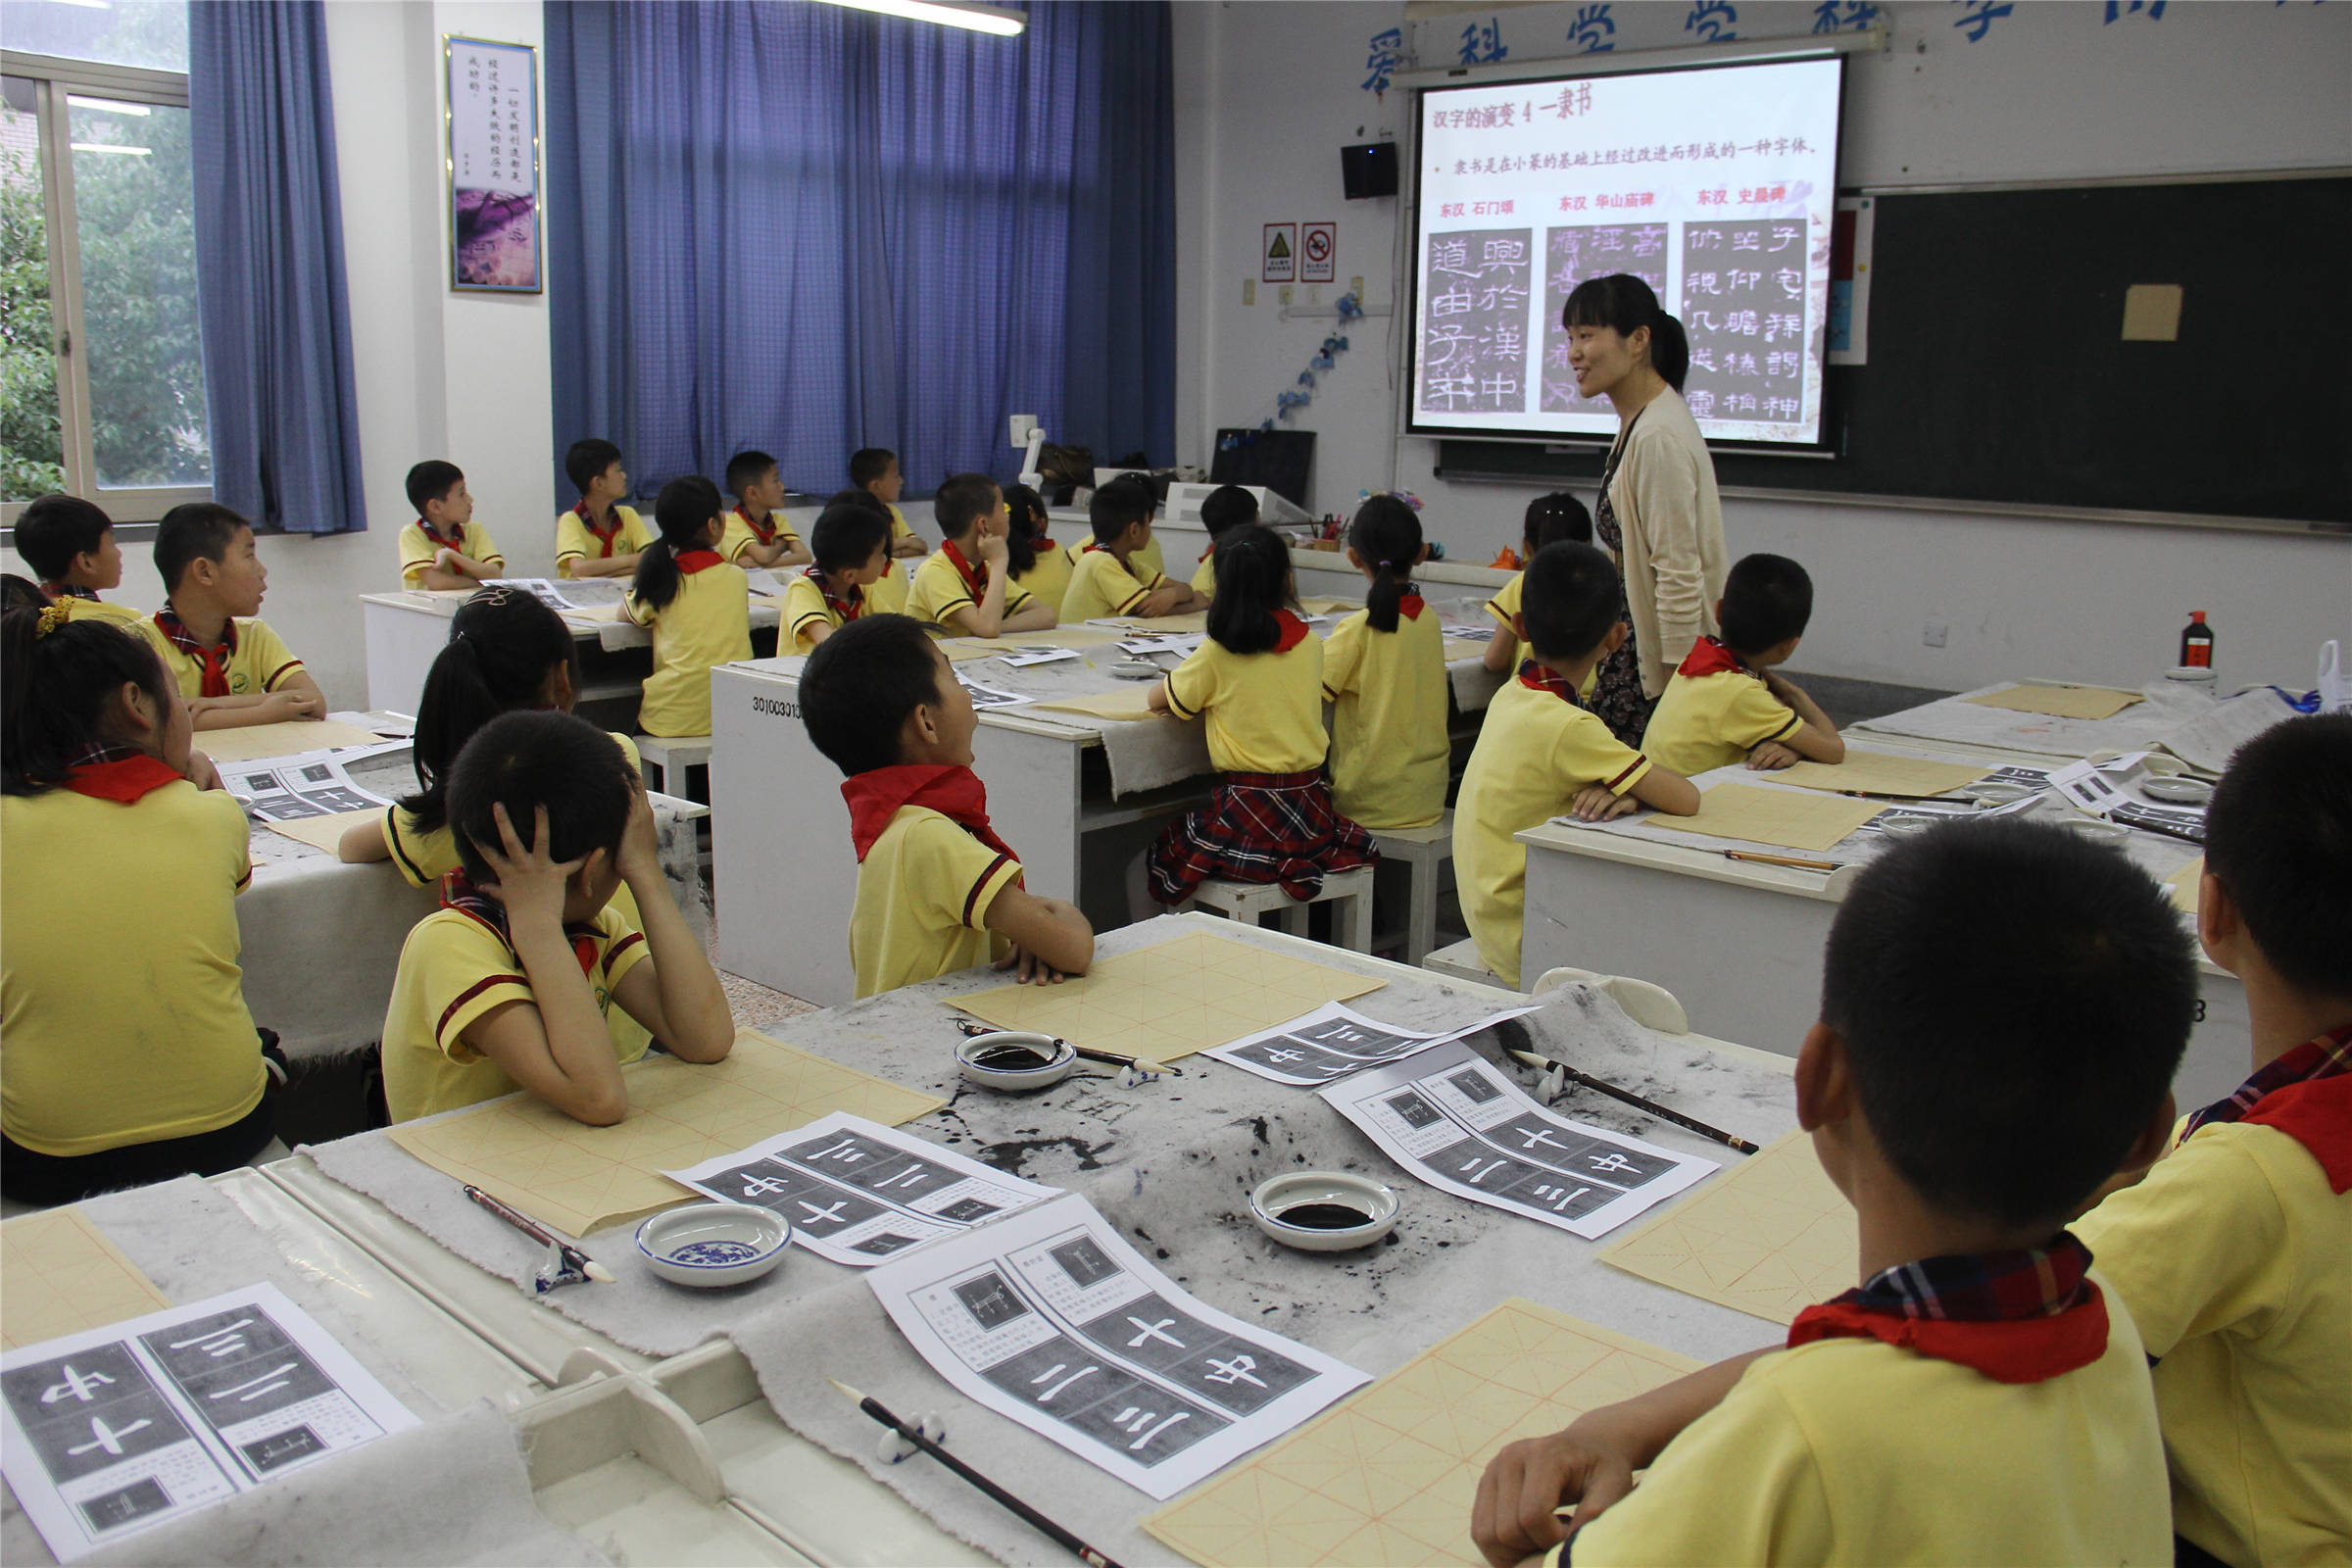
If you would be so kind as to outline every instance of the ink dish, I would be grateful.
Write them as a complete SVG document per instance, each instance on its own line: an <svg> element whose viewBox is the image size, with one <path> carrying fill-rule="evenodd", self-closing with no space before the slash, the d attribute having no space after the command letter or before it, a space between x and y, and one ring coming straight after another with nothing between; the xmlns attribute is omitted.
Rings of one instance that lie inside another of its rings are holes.
<svg viewBox="0 0 2352 1568"><path fill-rule="evenodd" d="M769 1209L743 1203L706 1202L666 1210L647 1218L636 1230L637 1247L654 1274L669 1282L695 1288L720 1288L750 1283L780 1264L792 1239L790 1222Z"/></svg>
<svg viewBox="0 0 2352 1568"><path fill-rule="evenodd" d="M1306 1251L1346 1251L1376 1244L1393 1231L1399 1217L1400 1201L1394 1190L1375 1180L1346 1172L1310 1171L1279 1175L1258 1186L1250 1196L1250 1218L1267 1237L1287 1247Z"/></svg>
<svg viewBox="0 0 2352 1568"><path fill-rule="evenodd" d="M957 1047L956 1057L962 1078L974 1085L1001 1092L1026 1092L1050 1087L1068 1077L1079 1059L1067 1042L1045 1034L1001 1031L968 1038Z"/></svg>

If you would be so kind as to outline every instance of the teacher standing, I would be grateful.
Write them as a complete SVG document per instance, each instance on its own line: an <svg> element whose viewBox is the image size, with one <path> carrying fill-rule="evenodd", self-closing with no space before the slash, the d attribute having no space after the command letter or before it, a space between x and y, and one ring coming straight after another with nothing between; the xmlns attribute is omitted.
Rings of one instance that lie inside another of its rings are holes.
<svg viewBox="0 0 2352 1568"><path fill-rule="evenodd" d="M1569 339L1569 364L1582 396L1609 398L1621 424L1608 457L1594 513L1594 535L1616 560L1622 578L1621 615L1632 634L1600 663L1589 705L1628 746L1639 747L1652 708L1673 672L1700 637L1714 634L1727 569L1720 502L1710 455L1681 391L1690 356L1682 323L1663 310L1647 282L1621 273L1586 280L1571 291L1561 320Z"/></svg>

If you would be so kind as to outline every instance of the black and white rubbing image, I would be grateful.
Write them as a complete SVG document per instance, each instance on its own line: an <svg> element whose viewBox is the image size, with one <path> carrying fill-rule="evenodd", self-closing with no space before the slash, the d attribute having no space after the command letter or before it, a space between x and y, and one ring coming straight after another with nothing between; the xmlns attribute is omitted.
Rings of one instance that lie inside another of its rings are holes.
<svg viewBox="0 0 2352 1568"><path fill-rule="evenodd" d="M50 1360L22 1365L0 1376L0 1392L50 1476L60 1485L188 1440L192 1435L127 1348L118 1344L97 1347Z"/></svg>
<svg viewBox="0 0 2352 1568"><path fill-rule="evenodd" d="M1450 1075L1447 1081L1466 1099L1475 1103L1487 1103L1500 1097L1503 1091L1478 1067L1472 1066Z"/></svg>
<svg viewBox="0 0 2352 1568"><path fill-rule="evenodd" d="M238 1449L258 1476L326 1451L327 1446L309 1425L298 1425L290 1429L240 1445Z"/></svg>
<svg viewBox="0 0 2352 1568"><path fill-rule="evenodd" d="M853 1245L850 1250L862 1254L883 1257L916 1245L919 1239L893 1233L886 1233L867 1238Z"/></svg>
<svg viewBox="0 0 2352 1568"><path fill-rule="evenodd" d="M992 1269L975 1278L955 1284L952 1289L983 1331L994 1331L1031 1312L1029 1306L996 1270Z"/></svg>
<svg viewBox="0 0 2352 1568"><path fill-rule="evenodd" d="M822 1180L793 1166L763 1159L708 1177L705 1183L713 1191L725 1194L730 1200L772 1209L799 1228L819 1236L841 1231L887 1212L885 1206L860 1194Z"/></svg>
<svg viewBox="0 0 2352 1568"><path fill-rule="evenodd" d="M1591 278L1625 272L1642 278L1663 302L1667 296L1667 225L1661 222L1559 226L1546 230L1543 351L1539 367L1542 385L1540 412L1615 415L1607 398L1580 396L1569 361L1569 333L1560 325L1567 298L1576 286Z"/></svg>
<svg viewBox="0 0 2352 1568"><path fill-rule="evenodd" d="M1681 318L1690 344L1690 365L1684 394L1695 417L1792 424L1802 417L1805 379L1808 220L1799 218L1689 222L1683 232Z"/></svg>
<svg viewBox="0 0 2352 1568"><path fill-rule="evenodd" d="M1091 1237L1081 1236L1052 1249L1051 1254L1065 1275L1074 1285L1083 1290L1125 1272L1110 1259Z"/></svg>
<svg viewBox="0 0 2352 1568"><path fill-rule="evenodd" d="M853 1133L843 1133L780 1151L783 1156L903 1205L909 1205L917 1199L964 1180L964 1176L892 1146Z"/></svg>
<svg viewBox="0 0 2352 1568"><path fill-rule="evenodd" d="M1363 1058L1395 1053L1398 1047L1419 1042L1409 1037L1365 1026L1344 1018L1325 1020L1298 1029L1290 1037L1343 1055Z"/></svg>
<svg viewBox="0 0 2352 1568"><path fill-rule="evenodd" d="M1577 1178L1595 1180L1621 1190L1641 1186L1677 1168L1675 1160L1626 1148L1574 1131L1525 1111L1507 1121L1482 1131L1485 1138L1517 1156Z"/></svg>
<svg viewBox="0 0 2352 1568"><path fill-rule="evenodd" d="M215 1430L235 1426L335 1391L337 1386L266 1313L255 1307L236 1308L142 1336L142 1344Z"/></svg>
<svg viewBox="0 0 2352 1568"><path fill-rule="evenodd" d="M1055 1420L1148 1466L1164 1460L1231 1424L1215 1412L1182 1399L1142 1379L1077 1342L1057 1336L983 1370L982 1375L992 1384Z"/></svg>
<svg viewBox="0 0 2352 1568"><path fill-rule="evenodd" d="M172 1506L172 1498L154 1477L145 1477L118 1490L85 1500L77 1506L94 1531L101 1533L122 1528Z"/></svg>
<svg viewBox="0 0 2352 1568"><path fill-rule="evenodd" d="M1389 1098L1386 1102L1390 1109L1415 1131L1424 1130L1446 1119L1442 1111L1430 1103L1419 1093L1408 1090Z"/></svg>
<svg viewBox="0 0 2352 1568"><path fill-rule="evenodd" d="M1421 325L1421 410L1432 415L1517 413L1524 409L1529 366L1528 314L1534 275L1533 233L1528 228L1464 230L1429 236L1427 315Z"/></svg>
<svg viewBox="0 0 2352 1568"><path fill-rule="evenodd" d="M987 1215L999 1212L1000 1206L973 1196L966 1196L931 1211L943 1218L966 1224L975 1223Z"/></svg>

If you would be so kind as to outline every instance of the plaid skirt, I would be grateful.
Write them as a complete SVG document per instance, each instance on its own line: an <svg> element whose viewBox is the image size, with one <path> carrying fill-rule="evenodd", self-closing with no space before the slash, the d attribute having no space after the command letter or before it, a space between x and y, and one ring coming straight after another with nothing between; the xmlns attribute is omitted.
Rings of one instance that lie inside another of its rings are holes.
<svg viewBox="0 0 2352 1568"><path fill-rule="evenodd" d="M1328 783L1319 770L1288 774L1227 772L1205 808L1187 814L1160 833L1148 860L1151 895L1161 904L1180 904L1206 878L1217 877L1244 883L1277 883L1294 899L1304 902L1318 895L1324 874L1374 864L1379 857L1369 832L1336 810Z"/></svg>

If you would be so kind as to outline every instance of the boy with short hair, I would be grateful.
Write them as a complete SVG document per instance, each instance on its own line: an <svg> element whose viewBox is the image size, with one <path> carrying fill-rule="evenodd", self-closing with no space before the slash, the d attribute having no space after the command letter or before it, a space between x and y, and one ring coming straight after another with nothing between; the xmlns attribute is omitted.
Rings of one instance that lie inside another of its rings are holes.
<svg viewBox="0 0 2352 1568"><path fill-rule="evenodd" d="M1158 503L1149 483L1133 475L1121 475L1096 490L1088 506L1094 539L1078 551L1058 617L1064 625L1117 614L1155 618L1206 610L1208 601L1187 586L1174 583L1139 560L1152 535L1152 518Z"/></svg>
<svg viewBox="0 0 2352 1568"><path fill-rule="evenodd" d="M413 466L406 478L406 492L418 516L399 531L398 543L404 587L437 590L471 589L479 582L504 576L506 564L485 527L472 521L473 503L461 470L443 460L427 460Z"/></svg>
<svg viewBox="0 0 2352 1568"><path fill-rule="evenodd" d="M984 785L971 768L977 714L944 653L911 617L878 613L843 625L809 657L799 687L802 715L812 744L841 769L860 874L848 933L859 999L976 965L996 955L999 968L1015 968L1021 982L1053 983L1087 970L1094 953L1092 925L1072 904L1028 893L1015 853L990 828Z"/></svg>
<svg viewBox="0 0 2352 1568"><path fill-rule="evenodd" d="M639 555L652 544L652 534L635 509L619 504L630 492L619 449L608 440L588 438L573 442L565 454L565 472L582 496L578 504L557 518L556 559L560 578L627 578L634 574Z"/></svg>
<svg viewBox="0 0 2352 1568"><path fill-rule="evenodd" d="M904 489L904 477L897 455L889 449L869 448L856 451L849 462L852 485L872 495L885 506L893 521L893 555L900 558L919 558L927 554L927 547L897 506Z"/></svg>
<svg viewBox="0 0 2352 1568"><path fill-rule="evenodd" d="M2075 1226L2139 1329L2149 1355L2169 1464L2180 1562L2234 1565L2341 1561L2352 1542L2352 713L2288 719L2236 752L2210 803L2196 924L2205 955L2242 979L2252 1024L2251 1076L2230 1097L2192 1113L2143 1179L2109 1196Z"/></svg>
<svg viewBox="0 0 2352 1568"><path fill-rule="evenodd" d="M1200 503L1200 515L1208 536L1208 546L1200 554L1199 565L1190 582L1192 591L1205 599L1212 599L1215 591L1214 555L1217 540L1232 528L1256 523L1260 510L1250 490L1237 484L1225 484L1214 491Z"/></svg>
<svg viewBox="0 0 2352 1568"><path fill-rule="evenodd" d="M1512 988L1519 986L1527 852L1513 835L1564 812L1592 822L1623 815L1641 803L1680 816L1697 811L1700 794L1687 777L1627 747L1579 700L1578 691L1603 658L1623 643L1629 628L1617 617L1621 592L1616 571L1604 554L1586 544L1556 543L1538 551L1526 570L1520 608L1510 626L1531 656L1494 697L1456 795L1453 843L1461 907L1483 962Z"/></svg>
<svg viewBox="0 0 2352 1568"><path fill-rule="evenodd" d="M782 618L789 650L810 652L841 626L868 612L867 591L893 570L888 520L862 505L836 499L819 516L811 532L814 561L788 581Z"/></svg>
<svg viewBox="0 0 2352 1568"><path fill-rule="evenodd" d="M286 721L323 719L326 710L323 693L286 644L257 615L266 591L267 571L260 562L251 524L230 509L214 503L188 503L172 508L161 521L154 545L154 564L168 590L166 607L136 626L149 639L179 687L197 731Z"/></svg>
<svg viewBox="0 0 2352 1568"><path fill-rule="evenodd" d="M870 459L879 449L866 449L853 459L853 473L860 471L879 472L874 484L889 489L892 499L886 499L874 485L858 484L829 498L828 507L846 502L866 508L883 520L889 532L890 563L887 570L863 589L866 613L904 613L910 594L909 570L899 564L901 558L923 553L894 502L900 485L895 457L882 453L891 460L887 466L877 470ZM906 547L910 540L919 548L909 551Z"/></svg>
<svg viewBox="0 0 2352 1568"><path fill-rule="evenodd" d="M775 458L763 452L749 449L732 457L725 470L726 485L738 502L727 517L725 532L717 548L722 560L747 567L788 567L808 564L812 557L782 514L785 489Z"/></svg>
<svg viewBox="0 0 2352 1568"><path fill-rule="evenodd" d="M449 779L449 815L464 865L443 883L441 908L414 927L402 952L380 1045L387 1106L395 1122L429 1115L522 1090L581 1122L608 1126L626 1117L630 1104L606 1014L614 1002L681 1060L707 1064L726 1057L735 1040L728 1002L697 939L677 910L660 863L654 819L643 786L612 737L576 716L549 710L502 714L478 731L460 755ZM623 882L633 895L645 926L640 931L612 901Z"/></svg>
<svg viewBox="0 0 2352 1568"><path fill-rule="evenodd" d="M943 546L917 568L906 612L915 618L960 634L993 639L1004 633L1053 628L1056 623L1055 611L1008 580L1006 535L1010 520L999 486L985 474L961 472L942 482L935 499L935 514L943 532Z"/></svg>
<svg viewBox="0 0 2352 1568"><path fill-rule="evenodd" d="M1809 576L1799 563L1778 555L1752 554L1732 566L1715 612L1722 635L1700 637L1667 684L1642 738L1643 750L1659 762L1691 776L1745 760L1749 769L1784 769L1802 758L1831 764L1844 760L1845 746L1836 727L1810 696L1773 669L1793 655L1809 620L1814 596Z"/></svg>
<svg viewBox="0 0 2352 1568"><path fill-rule="evenodd" d="M2053 825L2016 820L1941 827L1891 849L1865 869L1841 904L1826 948L1822 1013L1794 1066L1798 1122L1859 1221L1858 1288L1798 1313L1783 1348L1737 1357L1627 1401L1589 1412L1559 1435L1510 1444L1490 1463L1476 1499L1473 1536L1496 1565L1550 1548L1582 1568L1640 1563L2009 1563L2170 1565L2173 1552L2155 1405L2134 1316L2087 1275L2092 1253L2063 1227L2114 1169L2162 1148L2172 1115L2168 1088L2190 1030L2198 984L2189 946L2160 890L2123 856ZM1575 1501L1568 1545L1553 1510Z"/></svg>
<svg viewBox="0 0 2352 1568"><path fill-rule="evenodd" d="M122 578L122 556L109 516L93 503L76 496L50 493L28 503L15 524L14 537L18 553L34 571L42 593L51 601L70 604L73 618L93 618L126 626L145 618L134 607L102 603L98 591L118 587Z"/></svg>

